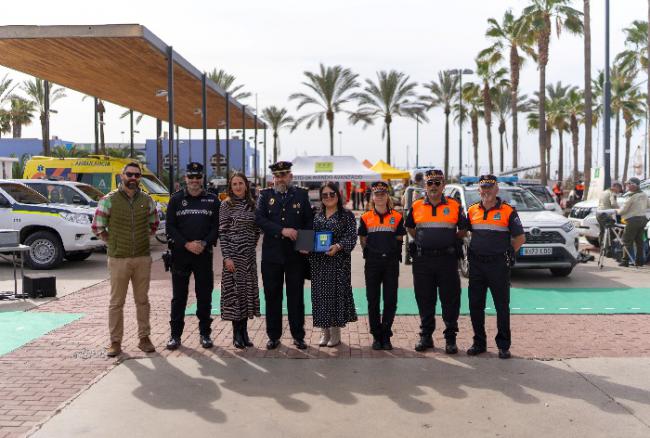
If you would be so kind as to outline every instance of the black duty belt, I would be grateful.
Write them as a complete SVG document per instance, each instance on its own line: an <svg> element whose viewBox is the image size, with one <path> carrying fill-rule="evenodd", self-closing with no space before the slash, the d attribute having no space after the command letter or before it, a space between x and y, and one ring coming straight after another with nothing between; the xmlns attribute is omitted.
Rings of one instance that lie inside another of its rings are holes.
<svg viewBox="0 0 650 438"><path fill-rule="evenodd" d="M422 248L417 251L416 255L426 256L430 257L453 256L457 255L455 247L447 247L449 248L435 249L428 249Z"/></svg>
<svg viewBox="0 0 650 438"><path fill-rule="evenodd" d="M470 253L470 258L480 262L483 263L487 263L502 262L504 259L504 255L479 255L474 253Z"/></svg>
<svg viewBox="0 0 650 438"><path fill-rule="evenodd" d="M382 259L395 258L399 258L401 253L397 252L386 252L382 253L382 252L365 249L363 252L365 258Z"/></svg>

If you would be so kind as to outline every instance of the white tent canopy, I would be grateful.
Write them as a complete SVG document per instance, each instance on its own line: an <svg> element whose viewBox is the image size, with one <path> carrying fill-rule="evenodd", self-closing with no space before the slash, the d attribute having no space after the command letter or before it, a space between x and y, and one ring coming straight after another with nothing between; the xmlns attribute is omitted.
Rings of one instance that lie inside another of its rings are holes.
<svg viewBox="0 0 650 438"><path fill-rule="evenodd" d="M301 182L334 181L375 181L381 179L381 175L367 168L353 156L298 156L293 161L292 171L294 181Z"/></svg>

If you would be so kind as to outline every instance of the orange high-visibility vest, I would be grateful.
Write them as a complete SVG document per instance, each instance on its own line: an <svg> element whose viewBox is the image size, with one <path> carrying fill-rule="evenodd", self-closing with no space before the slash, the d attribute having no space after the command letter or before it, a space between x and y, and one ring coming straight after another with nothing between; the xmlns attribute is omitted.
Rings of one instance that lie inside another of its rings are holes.
<svg viewBox="0 0 650 438"><path fill-rule="evenodd" d="M472 230L486 230L510 233L509 224L510 216L514 210L511 206L504 202L501 202L500 206L486 211L482 208L480 203L476 203L470 206L468 210L468 218L471 224Z"/></svg>
<svg viewBox="0 0 650 438"><path fill-rule="evenodd" d="M394 210L383 216L383 223L382 221L382 217L373 210L372 210L362 214L361 219L365 225L368 233L381 232L395 232L403 216L398 212Z"/></svg>
<svg viewBox="0 0 650 438"><path fill-rule="evenodd" d="M439 203L435 208L432 204L426 203L424 199L420 199L414 202L412 206L412 213L414 221L416 225L416 229L425 228L443 228L456 229L459 220L460 210L460 203L451 197L445 197L446 203Z"/></svg>

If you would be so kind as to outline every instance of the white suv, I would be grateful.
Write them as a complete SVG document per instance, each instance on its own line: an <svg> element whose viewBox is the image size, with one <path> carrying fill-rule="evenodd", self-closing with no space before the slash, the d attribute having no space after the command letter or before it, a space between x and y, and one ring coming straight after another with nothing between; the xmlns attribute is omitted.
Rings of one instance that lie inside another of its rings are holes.
<svg viewBox="0 0 650 438"><path fill-rule="evenodd" d="M568 276L578 262L579 254L578 250L579 240L579 235L572 223L563 216L555 212L546 210L543 204L529 191L520 187L500 183L499 197L517 209L519 215L526 234L526 242L519 251L513 269L549 269L554 276ZM470 205L480 201L478 186L470 184L448 184L445 188L444 194L458 200L466 211ZM469 274L467 254L471 236L467 236L463 246L464 256L460 263L461 273L467 278ZM408 191L424 191L410 187ZM408 200L413 195L406 195Z"/></svg>
<svg viewBox="0 0 650 438"><path fill-rule="evenodd" d="M94 210L91 206L73 206L62 204L48 203L47 199L39 193L23 184L14 181L0 180L0 228L18 230L20 234L20 242L31 247L25 258L26 265L34 269L51 269L60 265L64 258L71 261L79 261L88 258L94 249L103 247L105 243L92 234L91 226Z"/></svg>

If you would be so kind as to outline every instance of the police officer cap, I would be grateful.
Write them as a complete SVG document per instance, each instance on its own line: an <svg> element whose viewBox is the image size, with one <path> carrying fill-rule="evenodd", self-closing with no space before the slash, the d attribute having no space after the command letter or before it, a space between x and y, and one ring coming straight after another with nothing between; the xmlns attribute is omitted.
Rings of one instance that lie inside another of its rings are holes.
<svg viewBox="0 0 650 438"><path fill-rule="evenodd" d="M388 184L386 181L381 180L377 181L376 181L371 184L371 191L374 193L386 193L388 190Z"/></svg>
<svg viewBox="0 0 650 438"><path fill-rule="evenodd" d="M288 161L279 161L269 166L270 169L273 174L280 174L284 173L289 172L291 171L292 163Z"/></svg>
<svg viewBox="0 0 650 438"><path fill-rule="evenodd" d="M203 173L204 168L202 164L197 162L191 162L187 164L186 169L186 175L202 175Z"/></svg>
<svg viewBox="0 0 650 438"><path fill-rule="evenodd" d="M428 179L444 179L444 172L440 169L430 169L425 172L425 177Z"/></svg>
<svg viewBox="0 0 650 438"><path fill-rule="evenodd" d="M496 184L497 184L497 177L491 174L484 174L479 177L479 185L482 186L492 186Z"/></svg>

